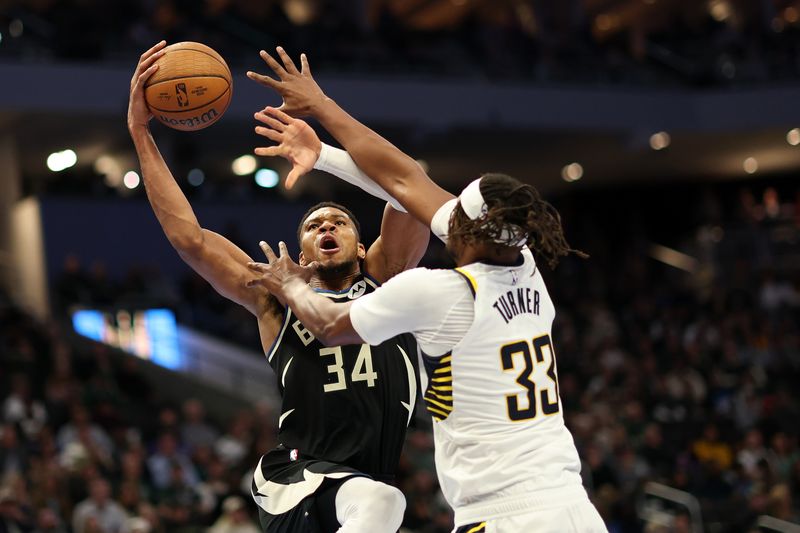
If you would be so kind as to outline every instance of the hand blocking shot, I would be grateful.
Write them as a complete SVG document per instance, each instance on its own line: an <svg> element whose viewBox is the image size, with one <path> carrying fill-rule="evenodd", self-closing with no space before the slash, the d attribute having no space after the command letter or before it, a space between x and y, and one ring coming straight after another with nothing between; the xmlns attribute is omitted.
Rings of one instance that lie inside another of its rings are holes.
<svg viewBox="0 0 800 533"><path fill-rule="evenodd" d="M455 513L455 533L605 532L605 525L582 485L579 457L571 434L564 424L552 332L555 310L534 255L554 268L561 257L572 253L586 257L567 245L558 212L540 197L535 188L504 174L485 174L465 188L457 198L437 186L413 159L339 108L316 84L304 55L299 71L282 48L277 50L283 65L263 51L262 56L279 79L253 73L247 75L283 96L283 106L257 114L263 136L284 143L287 129L301 127L296 116L311 115L347 150L346 154L323 144L317 166L381 198L392 198L444 241L458 268L450 270L412 269L395 277L376 290L354 301L338 303L315 292L305 281L310 272L292 261L281 244L279 257L266 245L267 262L249 265L253 275L247 286L264 289L277 296L319 342L326 345L380 343L402 333L412 333L422 349L424 402L433 420L436 465L441 489ZM266 148L281 156L285 147Z"/></svg>

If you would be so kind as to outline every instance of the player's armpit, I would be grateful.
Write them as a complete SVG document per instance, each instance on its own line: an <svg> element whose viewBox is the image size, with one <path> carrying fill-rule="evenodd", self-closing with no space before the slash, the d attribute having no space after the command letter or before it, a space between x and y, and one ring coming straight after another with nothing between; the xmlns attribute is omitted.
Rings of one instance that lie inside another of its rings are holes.
<svg viewBox="0 0 800 533"><path fill-rule="evenodd" d="M429 242L430 232L428 228L409 214L400 212L387 204L382 221L380 237L372 244L367 252L364 264L365 271L382 283L403 271L416 267L426 251Z"/></svg>

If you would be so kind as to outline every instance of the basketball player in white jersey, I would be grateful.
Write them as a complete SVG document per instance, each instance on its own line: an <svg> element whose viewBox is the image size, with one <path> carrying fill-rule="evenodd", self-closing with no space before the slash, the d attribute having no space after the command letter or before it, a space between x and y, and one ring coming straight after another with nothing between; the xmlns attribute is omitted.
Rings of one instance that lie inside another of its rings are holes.
<svg viewBox="0 0 800 533"><path fill-rule="evenodd" d="M280 80L249 73L252 78L276 89L285 98L282 108L290 114L311 114L346 148L353 160L321 157L321 166L354 182L377 184L444 240L458 267L453 270L414 269L400 274L369 295L338 306L309 290L306 281L311 272L293 263L280 242L280 258L264 245L269 264L250 264L259 274L248 285L267 288L281 298L323 344L376 343L402 332L413 332L424 354L424 399L434 420L435 458L442 491L455 512L456 533L606 532L606 528L582 486L578 453L563 419L551 331L555 310L530 248L551 266L572 250L565 241L558 214L531 186L501 174L488 174L474 181L456 198L433 183L415 161L350 116L324 95L312 78L305 55L299 72L282 49L277 49L284 65L261 53ZM298 121L281 111L269 108L255 117L266 125L258 131L281 144L256 151L275 156L291 148Z"/></svg>

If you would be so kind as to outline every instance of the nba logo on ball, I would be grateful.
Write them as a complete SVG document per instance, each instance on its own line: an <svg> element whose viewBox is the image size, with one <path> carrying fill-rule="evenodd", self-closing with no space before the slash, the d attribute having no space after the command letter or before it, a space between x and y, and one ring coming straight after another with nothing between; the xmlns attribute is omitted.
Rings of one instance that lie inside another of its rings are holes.
<svg viewBox="0 0 800 533"><path fill-rule="evenodd" d="M145 83L145 99L156 120L172 128L185 131L199 130L216 122L225 112L230 102L232 93L232 79L230 70L222 57L214 50L200 43L192 42L184 42L171 45L164 49L164 55L156 62L158 69Z"/></svg>
<svg viewBox="0 0 800 533"><path fill-rule="evenodd" d="M185 107L189 105L188 97L185 83L177 83L175 87L177 102L179 107Z"/></svg>
<svg viewBox="0 0 800 533"><path fill-rule="evenodd" d="M297 461L298 457L299 457L299 453L298 449L292 449L290 452L290 461Z"/></svg>

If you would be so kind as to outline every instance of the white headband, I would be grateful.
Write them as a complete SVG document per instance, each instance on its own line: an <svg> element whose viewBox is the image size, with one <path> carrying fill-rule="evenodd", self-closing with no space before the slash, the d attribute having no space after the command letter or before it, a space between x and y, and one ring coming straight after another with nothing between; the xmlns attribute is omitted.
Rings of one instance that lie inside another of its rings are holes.
<svg viewBox="0 0 800 533"><path fill-rule="evenodd" d="M476 220L484 216L488 213L488 207L480 190L481 177L472 182L463 190L459 196L459 200L462 208L469 219ZM522 246L526 244L528 236L524 230L518 226L513 224L507 224L502 229L494 240L498 243L513 246Z"/></svg>
<svg viewBox="0 0 800 533"><path fill-rule="evenodd" d="M470 183L459 195L461 206L464 211L471 220L475 220L488 213L488 207L484 199L480 190L480 177Z"/></svg>

